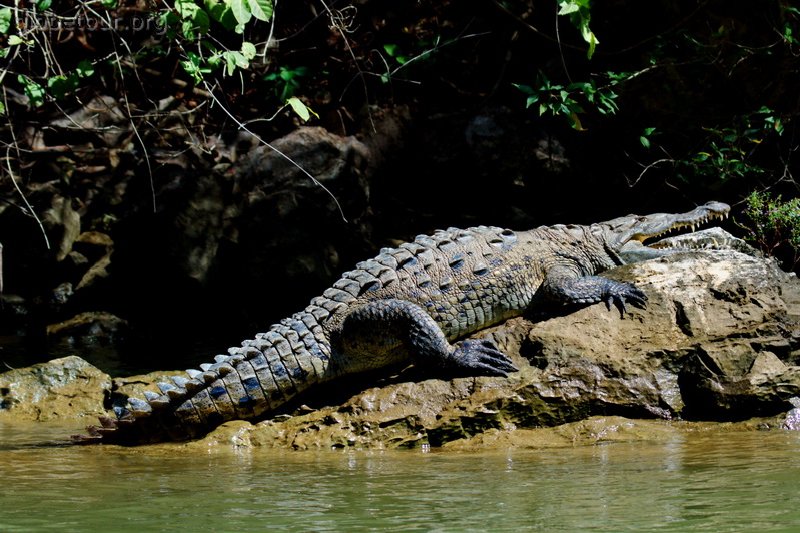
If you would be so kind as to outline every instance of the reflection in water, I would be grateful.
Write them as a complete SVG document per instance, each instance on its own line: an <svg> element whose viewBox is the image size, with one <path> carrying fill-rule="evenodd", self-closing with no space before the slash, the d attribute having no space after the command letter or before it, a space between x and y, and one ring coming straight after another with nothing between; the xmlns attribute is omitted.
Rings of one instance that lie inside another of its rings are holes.
<svg viewBox="0 0 800 533"><path fill-rule="evenodd" d="M800 530L800 457L800 434L780 432L714 432L677 434L667 442L622 444L529 451L515 450L485 453L420 452L356 452L346 451L281 453L263 450L184 455L163 452L164 448L66 447L35 447L31 444L53 438L53 434L42 435L42 426L34 426L27 432L0 425L0 478L3 484L0 531L86 530L143 531L209 530L228 531L346 531L375 529L395 531L535 530L558 531L737 531Z"/></svg>

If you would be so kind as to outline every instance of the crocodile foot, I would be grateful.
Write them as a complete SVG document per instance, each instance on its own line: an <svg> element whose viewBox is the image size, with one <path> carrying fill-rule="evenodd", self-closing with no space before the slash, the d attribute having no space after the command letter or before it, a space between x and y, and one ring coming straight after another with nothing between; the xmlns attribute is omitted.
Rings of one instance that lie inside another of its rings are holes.
<svg viewBox="0 0 800 533"><path fill-rule="evenodd" d="M645 293L632 284L624 282L609 281L611 285L605 297L605 303L610 312L612 304L618 309L622 318L627 310L626 303L629 303L635 307L643 309L646 305L647 297Z"/></svg>
<svg viewBox="0 0 800 533"><path fill-rule="evenodd" d="M499 350L494 342L488 339L469 339L461 342L456 348L448 359L448 363L452 364L452 368L465 375L479 375L507 377L509 372L518 372L517 368L505 354Z"/></svg>

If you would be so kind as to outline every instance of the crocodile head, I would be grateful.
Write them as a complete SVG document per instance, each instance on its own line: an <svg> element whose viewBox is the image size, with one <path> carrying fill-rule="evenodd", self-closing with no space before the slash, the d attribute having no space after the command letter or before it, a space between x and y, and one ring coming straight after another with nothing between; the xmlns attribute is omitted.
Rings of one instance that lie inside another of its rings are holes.
<svg viewBox="0 0 800 533"><path fill-rule="evenodd" d="M608 254L617 264L625 264L661 256L668 252L648 246L646 242L672 232L688 229L693 231L699 226L709 221L727 218L731 207L723 202L711 201L688 212L679 214L659 213L648 215L629 215L592 225L592 233L601 238Z"/></svg>

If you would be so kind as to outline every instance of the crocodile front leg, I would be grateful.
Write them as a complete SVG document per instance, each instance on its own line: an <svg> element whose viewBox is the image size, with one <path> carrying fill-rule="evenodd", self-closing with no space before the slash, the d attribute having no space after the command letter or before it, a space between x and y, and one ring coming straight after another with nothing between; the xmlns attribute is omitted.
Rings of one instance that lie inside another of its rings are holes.
<svg viewBox="0 0 800 533"><path fill-rule="evenodd" d="M645 293L630 283L614 281L600 276L580 276L567 267L554 267L549 270L541 289L546 297L553 301L564 304L580 304L585 305L604 302L610 311L612 304L620 311L622 317L626 311L626 302L643 309L646 304L647 298Z"/></svg>
<svg viewBox="0 0 800 533"><path fill-rule="evenodd" d="M503 376L518 370L505 355L490 340L467 340L451 345L439 325L419 306L407 300L386 299L373 301L352 310L344 319L340 329L332 334L332 343L335 354L331 362L331 370L348 372L369 370L400 363L409 358L418 365L437 368L449 374Z"/></svg>

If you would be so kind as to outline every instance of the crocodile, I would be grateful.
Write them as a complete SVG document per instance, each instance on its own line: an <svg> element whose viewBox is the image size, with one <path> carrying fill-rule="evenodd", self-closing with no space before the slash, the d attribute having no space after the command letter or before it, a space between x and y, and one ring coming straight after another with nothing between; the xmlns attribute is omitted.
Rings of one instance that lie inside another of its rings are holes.
<svg viewBox="0 0 800 533"><path fill-rule="evenodd" d="M73 436L75 442L130 444L198 438L225 421L236 419L259 420L273 415L311 387L371 371L384 371L411 363L437 376L505 376L518 370L492 340L468 337L473 333L519 315L540 302L578 306L604 302L610 310L615 306L623 318L628 304L643 308L648 300L644 292L632 284L596 275L616 266L664 255L673 251L649 246L644 242L675 230L692 229L710 220L728 217L729 205L713 201L682 214L629 215L590 225L553 225L522 231L483 226L466 229L448 228L392 248L383 248L375 258L360 262L303 309L196 369L157 385L159 392L144 392L144 399L133 397L114 407L114 415L101 417L100 424L88 427L88 434Z"/></svg>

